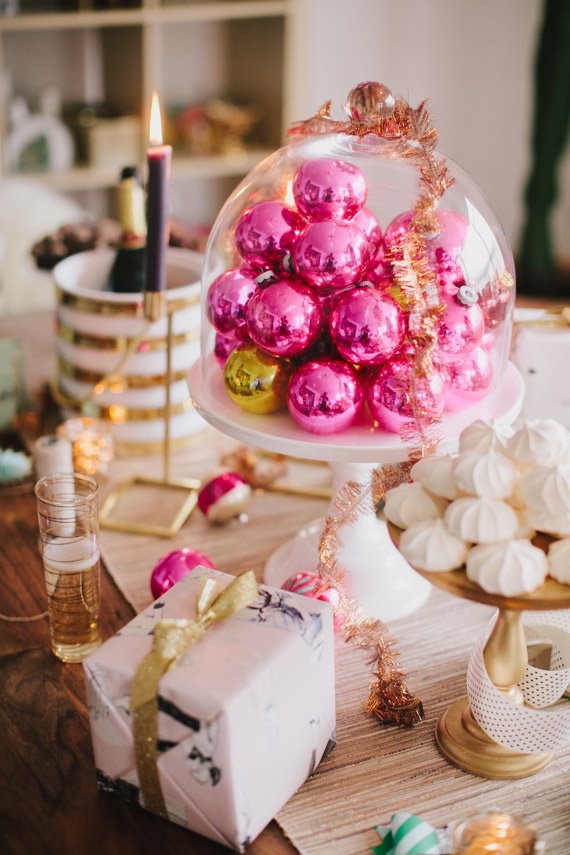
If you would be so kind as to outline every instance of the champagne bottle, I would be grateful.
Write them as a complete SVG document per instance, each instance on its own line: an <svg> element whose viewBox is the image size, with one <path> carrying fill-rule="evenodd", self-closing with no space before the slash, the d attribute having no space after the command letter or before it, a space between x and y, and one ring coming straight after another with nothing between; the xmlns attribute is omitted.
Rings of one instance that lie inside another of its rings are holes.
<svg viewBox="0 0 570 855"><path fill-rule="evenodd" d="M139 293L144 290L145 276L146 232L145 203L144 191L136 168L129 165L121 171L118 193L119 218L122 230L121 242L108 279L107 290L126 293Z"/></svg>

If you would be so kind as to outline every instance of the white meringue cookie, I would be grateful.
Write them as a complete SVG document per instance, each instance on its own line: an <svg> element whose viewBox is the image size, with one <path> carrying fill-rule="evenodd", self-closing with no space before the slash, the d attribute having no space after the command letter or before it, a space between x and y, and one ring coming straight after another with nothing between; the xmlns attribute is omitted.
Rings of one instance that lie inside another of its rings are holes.
<svg viewBox="0 0 570 855"><path fill-rule="evenodd" d="M399 547L402 554L411 565L427 571L443 572L461 567L464 563L469 548L461 539L450 533L441 519L418 521L401 534Z"/></svg>
<svg viewBox="0 0 570 855"><path fill-rule="evenodd" d="M561 583L570 585L570 538L566 538L553 542L550 546L548 552L548 571L549 575Z"/></svg>
<svg viewBox="0 0 570 855"><path fill-rule="evenodd" d="M562 538L570 536L570 513L564 515L552 516L538 513L528 508L524 513L525 521L536 530L556 537Z"/></svg>
<svg viewBox="0 0 570 855"><path fill-rule="evenodd" d="M497 543L491 543L473 547L469 552L466 563L467 577L489 593L505 596L516 596L532 592L543 584L548 568L546 556L542 550L534 546L527 540L519 540L509 541L505 540Z"/></svg>
<svg viewBox="0 0 570 855"><path fill-rule="evenodd" d="M433 494L452 501L459 494L454 483L452 472L453 458L448 454L427 456L421 459L412 466L410 473L413 481L421 484Z"/></svg>
<svg viewBox="0 0 570 855"><path fill-rule="evenodd" d="M518 540L521 539L526 539L531 540L536 536L536 531L526 518L525 509L515 508L514 509L517 517L518 525L517 529L514 535L514 539Z"/></svg>
<svg viewBox="0 0 570 855"><path fill-rule="evenodd" d="M552 466L545 466L539 465L532 469L523 476L516 490L517 498L521 500L524 506L544 516L559 516L570 513L570 463L560 463Z"/></svg>
<svg viewBox="0 0 570 855"><path fill-rule="evenodd" d="M441 517L447 505L446 501L440 497L431 495L420 483L403 483L387 492L385 502L384 513L387 519L395 525L401 528L406 528L416 522Z"/></svg>
<svg viewBox="0 0 570 855"><path fill-rule="evenodd" d="M463 497L452 502L445 511L444 520L449 530L458 537L470 543L488 543L512 538L516 531L518 524L517 516L513 508L501 500L483 497Z"/></svg>
<svg viewBox="0 0 570 855"><path fill-rule="evenodd" d="M504 428L482 420L476 420L461 432L459 438L459 453L471 450L481 452L486 452L491 449L501 449L505 447L506 440L511 434L510 428Z"/></svg>
<svg viewBox="0 0 570 855"><path fill-rule="evenodd" d="M509 497L512 493L518 474L514 465L501 453L492 448L483 453L473 450L462 452L453 462L452 469L456 486L463 492L483 497L502 499Z"/></svg>
<svg viewBox="0 0 570 855"><path fill-rule="evenodd" d="M525 422L506 443L508 455L518 464L524 468L536 465L542 465L549 466L567 458L570 439L567 429L559 423L552 419L544 420L530 420Z"/></svg>

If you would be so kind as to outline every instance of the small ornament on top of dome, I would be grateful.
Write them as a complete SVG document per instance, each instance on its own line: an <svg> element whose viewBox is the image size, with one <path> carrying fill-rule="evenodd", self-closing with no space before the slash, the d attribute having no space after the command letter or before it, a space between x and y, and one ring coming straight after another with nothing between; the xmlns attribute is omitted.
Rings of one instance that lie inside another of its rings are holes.
<svg viewBox="0 0 570 855"><path fill-rule="evenodd" d="M393 113L396 101L390 89L382 83L370 81L360 83L349 92L344 108L349 117L359 122L372 124L383 118L389 117Z"/></svg>

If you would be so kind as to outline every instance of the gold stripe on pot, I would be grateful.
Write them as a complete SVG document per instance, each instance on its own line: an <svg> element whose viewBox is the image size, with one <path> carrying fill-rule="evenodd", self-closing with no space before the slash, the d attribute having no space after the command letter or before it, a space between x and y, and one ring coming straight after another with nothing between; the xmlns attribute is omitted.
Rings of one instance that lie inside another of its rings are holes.
<svg viewBox="0 0 570 855"><path fill-rule="evenodd" d="M79 332L60 322L58 336L63 341L72 345L92 349L126 351L135 339L124 337L98 337ZM140 341L135 351L137 354L149 352L164 351L167 347L167 341L165 337L145 338ZM188 332L175 335L173 339L173 346L180 346L198 340L200 331L196 329Z"/></svg>
<svg viewBox="0 0 570 855"><path fill-rule="evenodd" d="M96 300L70 293L56 285L57 302L64 306L93 314L144 318L142 293L138 302L126 303L121 303L113 301ZM199 293L188 297L168 300L169 311L174 312L199 304L200 300Z"/></svg>
<svg viewBox="0 0 570 855"><path fill-rule="evenodd" d="M59 356L59 375L67 377L94 387L105 381L107 388L114 392L119 385L123 389L140 389L153 388L166 385L166 375L127 375L117 372L115 376L85 370L78 367ZM173 373L173 382L184 380L188 372L184 369Z"/></svg>
<svg viewBox="0 0 570 855"><path fill-rule="evenodd" d="M134 421L147 421L166 418L165 407L147 408L128 408L120 404L108 406L101 406L97 403L97 399L95 395L90 401L97 409L97 416L117 424ZM58 384L54 383L51 388L54 399L60 406L81 410L85 402L80 400L61 389ZM193 410L192 400L188 399L170 406L171 417L185 413Z"/></svg>
<svg viewBox="0 0 570 855"><path fill-rule="evenodd" d="M164 447L164 440L160 439L153 441L139 442L133 441L115 440L115 447L117 455L134 456L156 454L162 452ZM203 438L204 433L208 430L208 426L205 426L195 433L179 438L171 439L171 451L176 452L185 449L198 440Z"/></svg>

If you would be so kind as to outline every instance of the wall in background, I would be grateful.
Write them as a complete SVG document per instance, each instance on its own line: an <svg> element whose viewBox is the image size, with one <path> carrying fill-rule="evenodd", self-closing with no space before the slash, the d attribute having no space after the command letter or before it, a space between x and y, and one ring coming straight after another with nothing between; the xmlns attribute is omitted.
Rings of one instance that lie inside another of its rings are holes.
<svg viewBox="0 0 570 855"><path fill-rule="evenodd" d="M294 46L287 113L296 120L311 115L329 97L339 110L351 86L364 79L380 80L415 105L426 96L440 133L440 149L457 162L480 184L515 246L522 220L522 194L528 168L534 50L542 12L542 0L424 0L298 0L299 12L290 44ZM561 168L563 192L554 219L558 256L570 262L570 154Z"/></svg>

